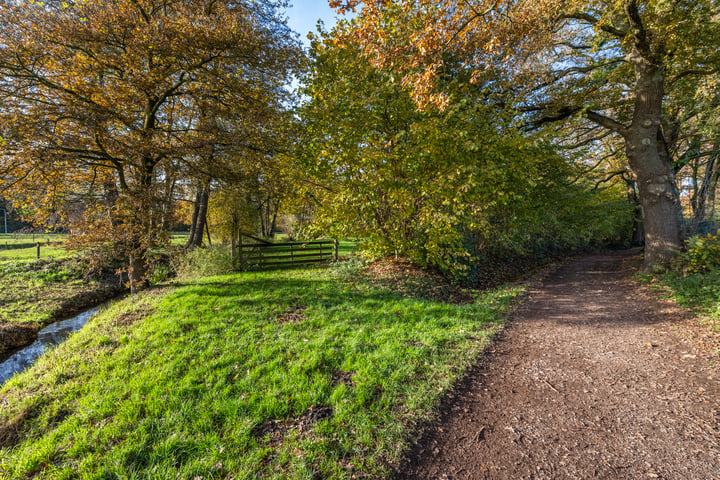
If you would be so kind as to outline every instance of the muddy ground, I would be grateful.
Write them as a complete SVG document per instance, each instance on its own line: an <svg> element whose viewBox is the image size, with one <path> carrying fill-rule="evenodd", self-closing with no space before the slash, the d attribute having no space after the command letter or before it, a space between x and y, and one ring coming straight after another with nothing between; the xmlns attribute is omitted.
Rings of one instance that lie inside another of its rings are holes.
<svg viewBox="0 0 720 480"><path fill-rule="evenodd" d="M567 264L532 289L486 357L444 401L438 423L426 427L415 448L398 473L397 479L652 479L720 479L720 367L709 350L695 344L682 326L690 320L687 313L654 295L632 279L633 253L619 252L581 258Z"/></svg>

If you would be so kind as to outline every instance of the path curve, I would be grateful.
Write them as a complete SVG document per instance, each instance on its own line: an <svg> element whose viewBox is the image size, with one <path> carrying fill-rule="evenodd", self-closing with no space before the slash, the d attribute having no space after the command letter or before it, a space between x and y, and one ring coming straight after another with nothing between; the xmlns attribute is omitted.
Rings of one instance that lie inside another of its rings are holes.
<svg viewBox="0 0 720 480"><path fill-rule="evenodd" d="M676 326L681 311L652 297L630 278L631 253L619 252L581 258L558 269L541 287L533 287L486 358L443 403L439 423L429 426L398 474L397 479L652 479L720 479L720 368L715 360L708 359L680 334Z"/></svg>

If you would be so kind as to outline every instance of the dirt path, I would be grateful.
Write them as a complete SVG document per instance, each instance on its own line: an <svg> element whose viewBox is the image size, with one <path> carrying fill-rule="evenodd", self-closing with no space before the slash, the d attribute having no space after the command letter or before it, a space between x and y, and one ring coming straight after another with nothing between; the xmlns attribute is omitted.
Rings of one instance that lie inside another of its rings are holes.
<svg viewBox="0 0 720 480"><path fill-rule="evenodd" d="M445 402L439 423L429 427L398 475L398 479L651 479L720 479L720 368L716 361L705 357L677 331L680 313L670 305L654 300L628 277L631 258L627 252L586 257L561 267L544 285L533 289L485 360Z"/></svg>

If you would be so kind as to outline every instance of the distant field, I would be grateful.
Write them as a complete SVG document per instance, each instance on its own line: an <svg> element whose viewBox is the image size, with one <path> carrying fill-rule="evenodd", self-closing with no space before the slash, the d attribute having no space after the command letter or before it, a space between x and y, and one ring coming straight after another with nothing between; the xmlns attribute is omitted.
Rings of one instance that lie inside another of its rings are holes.
<svg viewBox="0 0 720 480"><path fill-rule="evenodd" d="M7 250L0 249L0 262L9 261L22 261L33 260L37 258L37 251L36 247ZM40 252L40 259L46 259L51 258L58 259L70 257L73 253L60 246L54 247L42 246Z"/></svg>
<svg viewBox="0 0 720 480"><path fill-rule="evenodd" d="M71 253L58 243L63 242L67 239L67 235L55 234L0 234L0 262L7 261L23 261L37 259L37 243L41 242L40 254L40 258L44 259L51 258L59 259L69 257ZM26 245L28 248L15 248L20 245Z"/></svg>
<svg viewBox="0 0 720 480"><path fill-rule="evenodd" d="M186 243L189 236L189 232L177 232L171 234L171 244L174 245L183 245Z"/></svg>
<svg viewBox="0 0 720 480"><path fill-rule="evenodd" d="M65 234L18 234L10 233L6 234L0 233L0 251L6 245L11 245L31 243L34 244L37 242L47 243L52 242L64 242L69 236Z"/></svg>

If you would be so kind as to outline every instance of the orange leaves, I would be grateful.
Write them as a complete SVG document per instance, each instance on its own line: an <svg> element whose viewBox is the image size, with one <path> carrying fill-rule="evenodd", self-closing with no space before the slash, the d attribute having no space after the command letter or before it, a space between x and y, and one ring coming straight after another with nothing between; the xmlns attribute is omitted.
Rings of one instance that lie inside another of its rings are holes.
<svg viewBox="0 0 720 480"><path fill-rule="evenodd" d="M88 229L82 236L91 243L103 238L156 238L172 211L174 185L197 175L210 176L224 174L244 159L260 156L262 151L276 149L275 126L283 123L285 98L282 87L301 66L301 50L282 20L275 16L273 3L200 0L157 2L146 0L88 0L40 5L27 0L19 0L0 12L0 95L4 100L0 114L0 127L7 144L1 146L0 163L13 173L0 179L0 183L12 185L19 200L33 206L38 221L59 215L68 223Z"/></svg>
<svg viewBox="0 0 720 480"><path fill-rule="evenodd" d="M405 83L414 90L413 96L420 107L429 104L440 106L446 103L445 95L437 91L440 73L447 70L446 60L448 56L461 61L465 67L472 69L473 80L477 82L489 69L507 73L515 67L510 62L526 57L529 51L535 49L539 38L551 30L553 23L563 8L573 8L568 0L515 1L511 0L483 0L471 2L460 0L441 2L430 0L404 0L395 3L383 0L362 1L363 9L349 30L341 36L359 43L365 55L378 68L399 71L406 75ZM360 3L332 1L331 5L342 10Z"/></svg>

